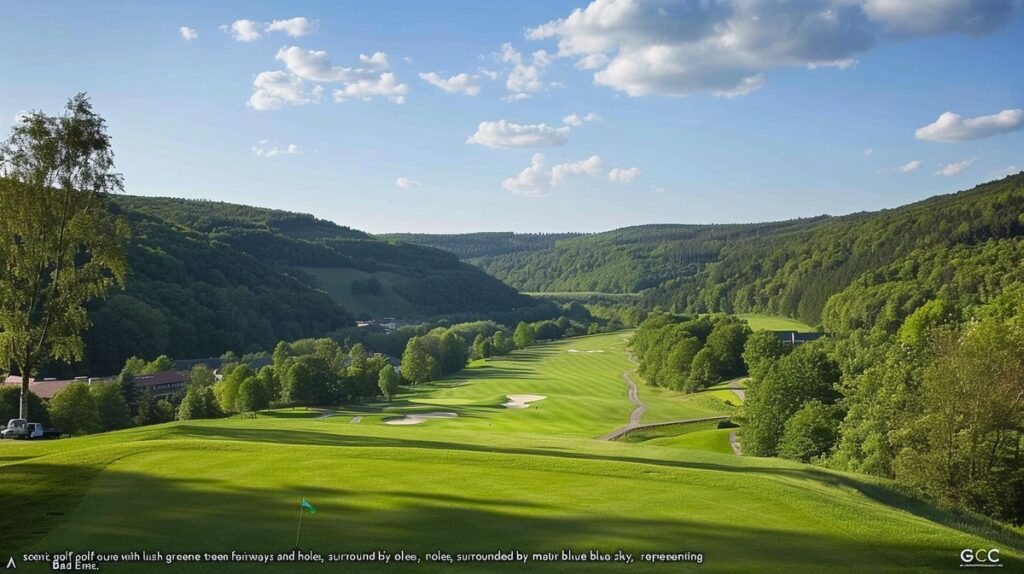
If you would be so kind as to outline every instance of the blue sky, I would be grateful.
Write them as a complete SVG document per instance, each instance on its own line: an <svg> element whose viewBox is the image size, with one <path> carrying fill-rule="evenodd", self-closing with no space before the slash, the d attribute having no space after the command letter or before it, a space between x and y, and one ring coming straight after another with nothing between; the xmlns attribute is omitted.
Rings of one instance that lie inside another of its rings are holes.
<svg viewBox="0 0 1024 574"><path fill-rule="evenodd" d="M596 231L637 224L759 221L880 209L970 187L1024 166L1023 10L1016 1L916 0L685 1L467 2L254 3L14 2L0 4L0 116L10 123L24 110L57 111L71 94L86 90L108 123L128 193L222 200L306 212L369 232Z"/></svg>

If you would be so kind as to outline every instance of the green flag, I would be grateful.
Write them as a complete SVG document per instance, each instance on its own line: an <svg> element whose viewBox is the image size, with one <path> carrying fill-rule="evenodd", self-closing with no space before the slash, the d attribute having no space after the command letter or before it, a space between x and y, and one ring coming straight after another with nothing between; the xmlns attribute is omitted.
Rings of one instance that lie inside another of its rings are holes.
<svg viewBox="0 0 1024 574"><path fill-rule="evenodd" d="M309 501L304 498L303 498L301 503L301 507L306 509L309 510L310 514L314 514L317 510Z"/></svg>

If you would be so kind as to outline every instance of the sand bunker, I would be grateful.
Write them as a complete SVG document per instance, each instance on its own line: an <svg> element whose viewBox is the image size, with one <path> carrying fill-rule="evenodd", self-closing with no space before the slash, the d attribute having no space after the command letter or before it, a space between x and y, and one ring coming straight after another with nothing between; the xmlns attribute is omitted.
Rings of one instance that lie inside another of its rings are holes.
<svg viewBox="0 0 1024 574"><path fill-rule="evenodd" d="M408 414L402 417L384 420L384 424L393 425L410 425L419 424L425 422L429 419L434 419L455 418L459 414L452 412L429 412L423 413Z"/></svg>
<svg viewBox="0 0 1024 574"><path fill-rule="evenodd" d="M570 349L566 352L573 353L603 353L606 351L602 350L586 350L586 351L574 349Z"/></svg>
<svg viewBox="0 0 1024 574"><path fill-rule="evenodd" d="M513 395L505 395L509 400L501 405L507 408L526 408L530 406L530 403L546 399L546 396L530 394L515 394Z"/></svg>

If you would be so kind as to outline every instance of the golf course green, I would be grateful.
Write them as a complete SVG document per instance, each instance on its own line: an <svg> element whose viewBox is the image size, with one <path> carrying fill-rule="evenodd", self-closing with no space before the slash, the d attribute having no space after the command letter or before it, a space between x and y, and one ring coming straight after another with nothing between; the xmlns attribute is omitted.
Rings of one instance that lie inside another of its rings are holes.
<svg viewBox="0 0 1024 574"><path fill-rule="evenodd" d="M623 373L634 368L625 351L629 333L613 333L539 344L507 356L477 362L458 374L400 395L392 402L325 410L287 409L248 418L180 422L57 441L0 442L0 566L13 555L21 572L50 571L45 564L22 561L23 554L67 551L193 553L289 553L295 546L301 499L310 500L317 512L303 514L298 547L318 554L326 561L267 565L178 561L174 565L102 563L100 572L329 572L677 572L692 569L714 572L918 572L957 569L962 549L998 548L1005 572L1021 571L1024 542L1020 532L981 518L948 513L877 478L840 473L782 460L736 456L729 450L728 430L708 427L646 440L600 441L595 438L625 425L633 410ZM641 423L738 414L740 402L726 387L687 396L639 384L639 399L649 407ZM431 554L490 554L498 551L531 554L526 562L469 561L454 565L429 559ZM634 562L546 561L532 555L568 551L577 554L627 552ZM353 562L343 555L377 551L415 555L408 563ZM700 553L703 563L644 561L641 554L679 554ZM507 408L508 395L534 395L525 408ZM412 424L393 424L407 415L430 415ZM329 563L332 554L347 563Z"/></svg>

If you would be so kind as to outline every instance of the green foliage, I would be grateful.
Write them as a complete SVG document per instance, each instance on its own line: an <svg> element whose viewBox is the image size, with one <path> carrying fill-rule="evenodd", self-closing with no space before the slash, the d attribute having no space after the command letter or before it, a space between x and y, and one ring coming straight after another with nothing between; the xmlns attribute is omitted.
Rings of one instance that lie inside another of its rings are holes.
<svg viewBox="0 0 1024 574"><path fill-rule="evenodd" d="M244 379L239 386L235 406L235 410L240 413L251 412L256 412L268 408L270 403L270 397L269 392L260 379L254 376L251 376Z"/></svg>
<svg viewBox="0 0 1024 574"><path fill-rule="evenodd" d="M897 333L900 341L913 347L919 347L928 343L931 334L936 328L953 323L959 322L960 318L959 309L947 300L937 299L926 303L913 312L903 323Z"/></svg>
<svg viewBox="0 0 1024 574"><path fill-rule="evenodd" d="M99 431L106 431L115 430L129 427L133 424L130 408L124 396L121 384L115 381L91 384L89 389L93 397L99 419Z"/></svg>
<svg viewBox="0 0 1024 574"><path fill-rule="evenodd" d="M897 480L911 484L955 505L974 509L996 517L1017 522L1024 520L1024 494L1019 487L1024 479L1020 456L1024 427L1024 361L1023 332L995 319L988 319L966 325L961 334L948 333L936 338L933 347L934 358L924 370L921 389L922 412L909 427L912 438L899 453L894 464Z"/></svg>
<svg viewBox="0 0 1024 574"><path fill-rule="evenodd" d="M598 234L562 239L549 248L538 250L525 250L494 256L478 258L472 261L494 276L523 291L633 293L658 286L669 280L694 276L718 258L724 247L741 238L760 237L812 225L819 220L799 220L791 222L741 225L649 225L625 228Z"/></svg>
<svg viewBox="0 0 1024 574"><path fill-rule="evenodd" d="M223 415L211 385L190 383L177 411L177 420L189 420L219 418Z"/></svg>
<svg viewBox="0 0 1024 574"><path fill-rule="evenodd" d="M752 378L760 379L769 365L789 352L793 347L782 342L774 332L763 330L752 333L745 343L742 358L749 374Z"/></svg>
<svg viewBox="0 0 1024 574"><path fill-rule="evenodd" d="M0 426L5 425L9 419L19 418L19 414L21 391L20 386L10 385L0 385ZM34 393L30 391L28 395L30 417L29 422L38 422L45 427L51 426L51 418L45 403Z"/></svg>
<svg viewBox="0 0 1024 574"><path fill-rule="evenodd" d="M244 365L239 365L234 368L212 387L220 408L224 413L237 412L237 408L239 393L242 383L249 379L255 378L255 375L250 368Z"/></svg>
<svg viewBox="0 0 1024 574"><path fill-rule="evenodd" d="M414 385L425 383L440 376L440 364L427 350L421 337L415 337L410 339L402 356L401 367L402 377Z"/></svg>
<svg viewBox="0 0 1024 574"><path fill-rule="evenodd" d="M501 255L525 251L536 251L551 248L560 240L585 235L580 233L562 233L552 234L542 233L481 232L476 233L445 235L447 234L422 234L402 233L382 235L382 238L432 247L453 253L462 260Z"/></svg>
<svg viewBox="0 0 1024 574"><path fill-rule="evenodd" d="M212 387L216 381L215 373L208 367L202 364L193 366L187 374L187 385L199 387Z"/></svg>
<svg viewBox="0 0 1024 574"><path fill-rule="evenodd" d="M381 394L386 401L391 401L399 389L400 381L400 376L391 365L386 365L379 370L378 379L378 387Z"/></svg>
<svg viewBox="0 0 1024 574"><path fill-rule="evenodd" d="M760 456L773 456L777 454L788 420L809 401L816 400L828 405L833 404L839 396L835 389L840 374L838 367L818 343L801 344L789 354L771 364L760 380L755 380L747 391L746 420L742 433L742 441L744 452Z"/></svg>
<svg viewBox="0 0 1024 574"><path fill-rule="evenodd" d="M527 347L533 343L535 339L535 333L533 328L528 324L524 322L520 322L515 329L513 336L513 340L516 348L523 349Z"/></svg>
<svg viewBox="0 0 1024 574"><path fill-rule="evenodd" d="M337 377L329 362L322 357L313 355L305 355L299 357L292 362L285 373L282 383L282 399L287 403L299 405L307 405L329 404L335 389L337 381Z"/></svg>
<svg viewBox="0 0 1024 574"><path fill-rule="evenodd" d="M717 354L710 347L706 346L694 355L685 384L685 390L690 391L697 391L707 387L721 380L725 367L721 362Z"/></svg>
<svg viewBox="0 0 1024 574"><path fill-rule="evenodd" d="M749 327L733 318L721 315L694 318L662 312L652 312L641 324L634 335L633 344L639 364L638 372L648 383L688 392L697 391L718 382L724 378L737 376L745 372L741 355L744 344L749 334Z"/></svg>
<svg viewBox="0 0 1024 574"><path fill-rule="evenodd" d="M53 423L64 432L73 435L83 435L98 432L102 426L96 402L87 384L80 382L74 382L55 394L50 403L50 413Z"/></svg>
<svg viewBox="0 0 1024 574"><path fill-rule="evenodd" d="M6 372L13 364L21 374L32 375L49 360L73 361L82 360L86 348L81 335L89 326L86 304L103 297L116 285L123 284L129 268L123 245L129 233L126 224L106 210L107 196L123 189L121 176L113 172L114 157L103 119L94 113L86 94L79 94L67 102L64 114L55 117L37 111L20 117L7 140L0 145L0 363ZM27 381L20 409L29 418Z"/></svg>
<svg viewBox="0 0 1024 574"><path fill-rule="evenodd" d="M135 425L141 426L164 423L174 420L176 414L174 406L167 400L163 398L157 400L150 392L143 392L138 398L136 402L136 413L133 418Z"/></svg>
<svg viewBox="0 0 1024 574"><path fill-rule="evenodd" d="M826 405L817 400L811 400L805 404L786 421L782 438L779 444L778 452L781 457L807 462L826 456L835 446L838 440L841 412L836 405Z"/></svg>

